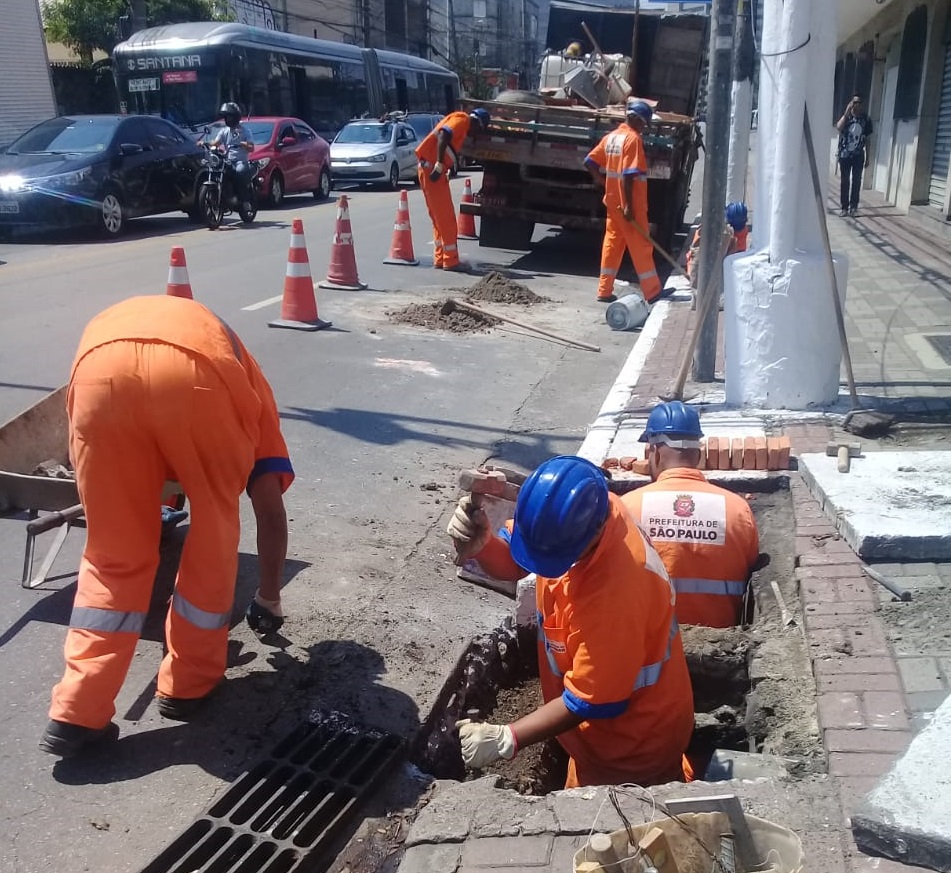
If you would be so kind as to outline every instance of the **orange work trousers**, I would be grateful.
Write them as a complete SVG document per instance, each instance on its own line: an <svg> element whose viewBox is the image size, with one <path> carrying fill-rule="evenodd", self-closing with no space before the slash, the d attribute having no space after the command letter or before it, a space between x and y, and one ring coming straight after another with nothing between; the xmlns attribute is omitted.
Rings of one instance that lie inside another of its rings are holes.
<svg viewBox="0 0 951 873"><path fill-rule="evenodd" d="M438 268L453 268L459 264L457 237L457 217L452 199L447 170L443 173L437 181L430 181L431 167L424 167L421 163L418 174L419 182L433 226L434 236L434 266Z"/></svg>
<svg viewBox="0 0 951 873"><path fill-rule="evenodd" d="M613 293L617 272L622 262L625 250L630 253L638 279L641 291L646 301L651 302L660 295L662 288L654 265L652 245L632 223L625 220L620 210L608 207L605 231L602 248L601 263L598 291L598 298L610 297ZM647 233L648 227L646 219L637 218L638 224Z"/></svg>
<svg viewBox="0 0 951 873"><path fill-rule="evenodd" d="M129 668L149 606L159 558L161 492L168 476L179 480L190 501L191 518L165 626L167 650L159 671L157 689L162 697L195 698L208 694L224 676L239 545L239 499L254 463L254 445L241 424L228 390L208 361L162 342L117 341L92 350L76 366L67 396L70 430L70 451L87 525L87 541L82 557L74 606L65 646L66 673L53 690L50 718L92 728L103 728L115 714L115 700Z"/></svg>

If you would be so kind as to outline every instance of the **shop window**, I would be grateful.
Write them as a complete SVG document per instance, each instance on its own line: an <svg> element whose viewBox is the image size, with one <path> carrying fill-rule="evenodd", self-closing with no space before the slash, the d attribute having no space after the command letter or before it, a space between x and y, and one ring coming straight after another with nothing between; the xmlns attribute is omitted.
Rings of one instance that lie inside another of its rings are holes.
<svg viewBox="0 0 951 873"><path fill-rule="evenodd" d="M896 93L894 118L902 120L912 119L918 117L923 64L927 38L928 14L927 7L921 4L906 19L902 37Z"/></svg>

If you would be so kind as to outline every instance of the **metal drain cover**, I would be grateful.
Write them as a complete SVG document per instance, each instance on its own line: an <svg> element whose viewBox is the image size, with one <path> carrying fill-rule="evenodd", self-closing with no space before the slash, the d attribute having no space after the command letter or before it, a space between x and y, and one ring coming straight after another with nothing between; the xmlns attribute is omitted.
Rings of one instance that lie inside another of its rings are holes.
<svg viewBox="0 0 951 873"><path fill-rule="evenodd" d="M216 802L151 862L141 869L141 873L296 873L324 871L333 860L328 851L343 828L354 819L360 803L369 791L378 786L403 755L403 742L398 736L363 733L329 724L304 724L278 743L269 757L237 779Z"/></svg>

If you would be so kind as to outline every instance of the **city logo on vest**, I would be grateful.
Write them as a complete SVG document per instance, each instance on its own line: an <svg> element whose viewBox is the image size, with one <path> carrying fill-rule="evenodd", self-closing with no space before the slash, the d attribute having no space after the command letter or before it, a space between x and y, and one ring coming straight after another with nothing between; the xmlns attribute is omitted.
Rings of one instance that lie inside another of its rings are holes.
<svg viewBox="0 0 951 873"><path fill-rule="evenodd" d="M691 495L687 494L681 494L676 496L673 505L673 510L675 515L680 518L690 518L694 513L696 505Z"/></svg>
<svg viewBox="0 0 951 873"><path fill-rule="evenodd" d="M704 493L681 493L666 491L654 491L643 494L641 506L641 525L654 542L690 543L699 545L724 546L726 541L726 501L723 495Z"/></svg>

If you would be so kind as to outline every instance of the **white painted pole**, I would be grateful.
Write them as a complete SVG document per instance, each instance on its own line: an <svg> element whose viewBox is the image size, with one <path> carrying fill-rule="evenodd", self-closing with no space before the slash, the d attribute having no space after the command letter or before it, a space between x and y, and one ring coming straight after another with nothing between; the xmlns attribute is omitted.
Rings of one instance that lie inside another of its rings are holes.
<svg viewBox="0 0 951 873"><path fill-rule="evenodd" d="M776 157L773 175L769 246L770 261L776 265L788 259L795 249L799 219L796 208L805 156L802 130L808 75L810 24L812 0L788 0L783 4L781 45L783 53L778 57L778 87L774 109L775 115L775 136L771 143L775 148Z"/></svg>
<svg viewBox="0 0 951 873"><path fill-rule="evenodd" d="M776 127L775 111L776 93L778 82L776 53L780 45L781 23L783 4L782 0L763 0L763 19L761 32L753 30L760 56L759 87L757 105L757 145L753 207L753 223L750 245L751 250L760 249L767 245L770 234L773 169L775 165L775 150L773 143Z"/></svg>
<svg viewBox="0 0 951 873"><path fill-rule="evenodd" d="M726 193L727 202L747 201L747 179L752 108L752 81L754 70L755 55L751 22L751 9L748 0L740 0L736 21L734 42L733 77L731 99L731 121Z"/></svg>

